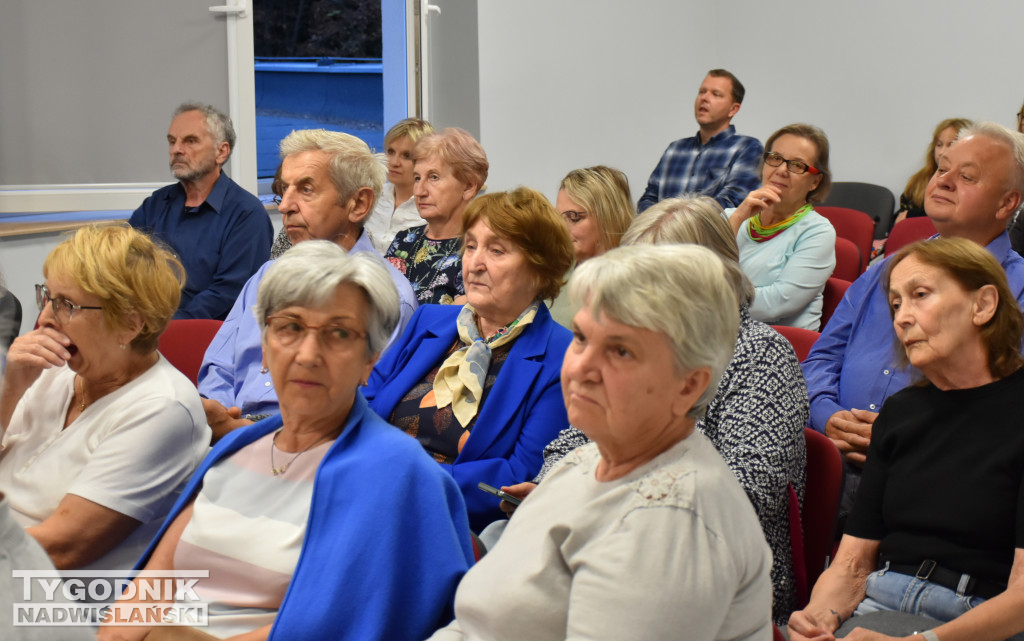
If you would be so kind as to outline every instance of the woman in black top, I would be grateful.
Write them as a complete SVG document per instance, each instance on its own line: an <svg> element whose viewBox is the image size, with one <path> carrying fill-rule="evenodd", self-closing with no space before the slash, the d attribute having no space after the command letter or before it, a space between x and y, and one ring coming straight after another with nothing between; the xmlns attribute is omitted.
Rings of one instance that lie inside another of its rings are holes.
<svg viewBox="0 0 1024 641"><path fill-rule="evenodd" d="M1024 631L1024 431L1020 424L1020 402L1024 395L1024 374L1020 346L1024 321L998 262L983 248L964 239L942 239L909 245L890 260L882 285L887 289L897 338L909 363L920 370L925 380L889 398L876 420L859 492L833 565L819 578L806 609L793 615L788 623L792 641L833 639L833 633L846 619L878 611L900 611L946 622L921 634L929 641L1004 640ZM892 639L862 628L850 633L849 639Z"/></svg>

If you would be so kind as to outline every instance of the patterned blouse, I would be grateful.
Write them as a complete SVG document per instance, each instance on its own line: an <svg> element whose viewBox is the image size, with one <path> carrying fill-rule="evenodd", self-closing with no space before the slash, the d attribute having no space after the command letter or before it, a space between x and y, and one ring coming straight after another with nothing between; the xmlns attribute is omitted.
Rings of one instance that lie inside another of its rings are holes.
<svg viewBox="0 0 1024 641"><path fill-rule="evenodd" d="M783 626L795 607L795 589L788 515L788 485L792 484L802 504L806 469L806 454L803 430L808 420L808 394L799 363L789 342L769 326L750 318L747 307L743 306L734 355L723 374L717 393L697 427L709 438L740 482L755 508L773 555L772 578L774 596L773 619ZM568 427L544 449L544 465L534 482L539 482L563 456L589 440L579 429Z"/></svg>
<svg viewBox="0 0 1024 641"><path fill-rule="evenodd" d="M475 424L476 415L465 428L456 420L451 404L439 409L434 396L433 382L446 358L464 345L458 340L452 348L421 381L410 390L396 405L388 422L398 427L418 440L424 448L438 463L453 464L464 446ZM479 404L481 409L515 341L494 348L483 388L483 394Z"/></svg>
<svg viewBox="0 0 1024 641"><path fill-rule="evenodd" d="M459 237L441 240L431 240L426 235L426 225L399 232L386 253L386 259L393 265L409 280L420 304L451 304L454 298L465 293L462 276L460 248L462 243Z"/></svg>

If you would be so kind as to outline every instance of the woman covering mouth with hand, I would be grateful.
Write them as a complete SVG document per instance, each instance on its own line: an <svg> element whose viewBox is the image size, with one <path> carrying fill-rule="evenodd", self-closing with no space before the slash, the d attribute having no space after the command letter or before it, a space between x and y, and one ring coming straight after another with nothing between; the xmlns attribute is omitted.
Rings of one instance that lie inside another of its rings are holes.
<svg viewBox="0 0 1024 641"><path fill-rule="evenodd" d="M158 339L177 308L185 276L178 260L143 234L126 226L85 227L51 251L44 264L45 284L37 285L38 328L15 340L9 352L0 401L0 481L17 521L40 543L58 569L129 570L171 507L176 489L186 481L205 453L211 435L198 393L190 381L157 352Z"/></svg>
<svg viewBox="0 0 1024 641"><path fill-rule="evenodd" d="M824 201L831 186L828 139L819 128L804 124L793 124L776 131L766 142L761 169L762 186L750 193L737 208L724 210L737 237L741 267L755 287L755 297L749 312L755 320L771 324L792 326L818 331L820 327L824 285L835 268L835 231L831 224L813 210L813 204Z"/></svg>

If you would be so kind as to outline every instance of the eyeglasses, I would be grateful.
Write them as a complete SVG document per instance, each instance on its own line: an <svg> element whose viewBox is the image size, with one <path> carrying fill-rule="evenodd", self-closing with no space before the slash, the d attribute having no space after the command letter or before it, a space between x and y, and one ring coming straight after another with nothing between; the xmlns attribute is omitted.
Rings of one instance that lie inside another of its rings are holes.
<svg viewBox="0 0 1024 641"><path fill-rule="evenodd" d="M316 326L308 325L298 318L291 316L267 316L266 323L271 336L280 346L288 347L299 344L305 338L307 331L316 330L321 344L331 351L348 351L358 342L366 339L366 333L335 324Z"/></svg>
<svg viewBox="0 0 1024 641"><path fill-rule="evenodd" d="M765 152L763 155L763 161L768 165L774 167L778 167L785 163L790 173L797 174L811 173L813 175L821 173L820 170L801 161L785 159L782 155L776 152Z"/></svg>
<svg viewBox="0 0 1024 641"><path fill-rule="evenodd" d="M37 306L39 311L42 312L47 302L51 304L53 314L62 322L70 322L76 310L100 310L104 308L97 306L88 306L78 305L65 298L53 298L45 285L35 284Z"/></svg>
<svg viewBox="0 0 1024 641"><path fill-rule="evenodd" d="M566 220L573 224L577 224L588 217L588 213L584 211L577 211L569 210L561 213Z"/></svg>

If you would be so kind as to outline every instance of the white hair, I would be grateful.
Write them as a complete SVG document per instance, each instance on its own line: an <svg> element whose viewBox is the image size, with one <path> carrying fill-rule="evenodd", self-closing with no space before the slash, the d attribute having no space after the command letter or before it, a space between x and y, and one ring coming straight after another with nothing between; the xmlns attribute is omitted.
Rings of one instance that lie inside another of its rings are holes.
<svg viewBox="0 0 1024 641"><path fill-rule="evenodd" d="M339 286L347 283L357 286L366 294L370 309L366 323L369 356L375 356L383 350L400 319L400 297L382 259L365 252L348 253L337 244L324 240L308 240L290 249L268 269L258 288L257 301L254 311L262 332L266 333L266 318L281 309L292 306L315 307L323 305L332 297Z"/></svg>
<svg viewBox="0 0 1024 641"><path fill-rule="evenodd" d="M702 367L710 367L711 383L688 414L693 418L700 418L714 397L723 371L732 358L739 325L739 315L736 297L721 260L712 250L692 244L621 246L584 262L575 271L569 283L569 296L574 310L586 304L594 317L605 315L617 322L658 332L666 336L672 345L677 372L686 373Z"/></svg>

